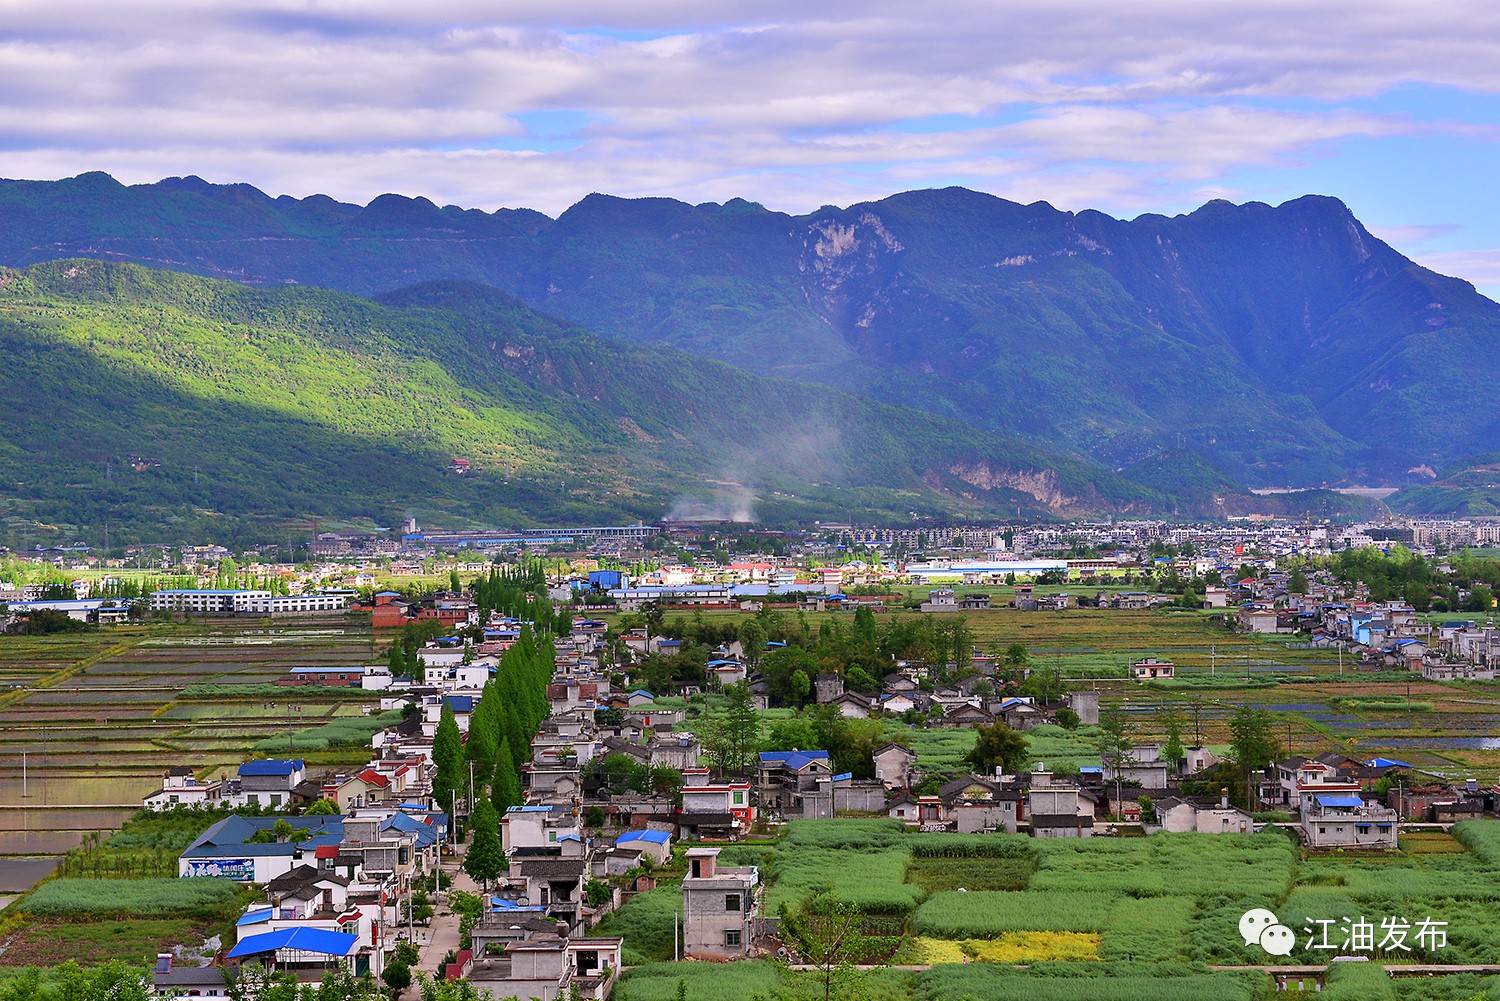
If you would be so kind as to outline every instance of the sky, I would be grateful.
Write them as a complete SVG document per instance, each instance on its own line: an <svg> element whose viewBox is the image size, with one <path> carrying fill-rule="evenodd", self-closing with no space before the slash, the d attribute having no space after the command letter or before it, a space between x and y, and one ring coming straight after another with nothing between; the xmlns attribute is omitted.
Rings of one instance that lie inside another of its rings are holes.
<svg viewBox="0 0 1500 1001"><path fill-rule="evenodd" d="M52 179L101 169L130 184L191 173L215 182L249 182L273 195L322 193L360 204L389 191L475 208L530 207L555 215L591 192L717 202L738 196L790 213L954 183L1016 200L1122 216L1189 211L1212 198L1277 203L1312 192L1340 197L1374 233L1420 262L1500 298L1500 199L1493 197L1500 145L1500 5L1488 0L1427 4L1381 0L1192 0L900 0L723 0L505 0L213 0L0 0L0 177Z"/></svg>

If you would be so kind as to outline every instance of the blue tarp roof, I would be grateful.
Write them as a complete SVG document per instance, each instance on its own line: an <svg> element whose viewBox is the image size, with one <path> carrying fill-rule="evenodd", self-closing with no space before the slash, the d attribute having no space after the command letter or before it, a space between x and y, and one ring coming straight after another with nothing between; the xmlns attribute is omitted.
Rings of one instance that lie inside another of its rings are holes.
<svg viewBox="0 0 1500 1001"><path fill-rule="evenodd" d="M1325 807L1359 807L1363 805L1363 801L1359 796L1317 795L1316 799L1319 804Z"/></svg>
<svg viewBox="0 0 1500 1001"><path fill-rule="evenodd" d="M643 841L655 844L668 844L670 837L666 832L651 830L636 830L625 832L616 839L616 845L634 841Z"/></svg>
<svg viewBox="0 0 1500 1001"><path fill-rule="evenodd" d="M1367 767L1380 768L1399 767L1410 768L1412 766L1405 762L1398 760L1381 757L1377 757L1369 760L1365 763Z"/></svg>
<svg viewBox="0 0 1500 1001"><path fill-rule="evenodd" d="M341 957L350 955L355 949L359 940L357 935L335 932L317 928L298 927L257 934L240 940L227 955L232 958L290 949Z"/></svg>
<svg viewBox="0 0 1500 1001"><path fill-rule="evenodd" d="M547 909L543 906L524 905L503 898L490 897L491 909L495 911L516 912L532 912L541 913Z"/></svg>

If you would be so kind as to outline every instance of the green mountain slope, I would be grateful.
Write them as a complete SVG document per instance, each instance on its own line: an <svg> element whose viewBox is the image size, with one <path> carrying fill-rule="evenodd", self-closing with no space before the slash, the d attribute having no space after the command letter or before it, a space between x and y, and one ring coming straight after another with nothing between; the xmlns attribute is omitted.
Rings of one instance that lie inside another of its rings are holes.
<svg viewBox="0 0 1500 1001"><path fill-rule="evenodd" d="M188 177L128 188L99 173L57 182L0 181L0 262L17 265L76 255L126 260L267 286L296 282L373 295L426 280L467 280L495 286L537 308L613 338L673 346L760 373L831 385L1126 468L1176 450L1197 454L1238 482L1269 486L1411 481L1410 469L1441 466L1488 448L1500 431L1500 308L1465 283L1426 272L1375 238L1335 199L1309 196L1278 206L1214 202L1187 216L1123 219L1014 203L959 188L909 192L874 202L791 217L737 199L721 205L591 195L554 220L524 209L487 213L388 194L361 208L322 197L273 199L245 185L216 186Z"/></svg>
<svg viewBox="0 0 1500 1001"><path fill-rule="evenodd" d="M1161 495L1091 465L920 413L802 384L768 379L676 351L612 343L548 319L489 287L432 283L392 294L381 304L318 288L263 289L134 266L73 259L0 272L0 340L8 363L0 369L0 514L13 537L44 533L44 524L87 527L92 539L110 519L115 539L169 536L276 537L276 521L372 519L387 525L409 510L430 521L495 525L661 517L675 503L755 510L762 518L909 518L911 514L985 517L1021 509L1032 514L1154 510L1167 504ZM465 477L445 472L451 458L465 458L479 468Z"/></svg>
<svg viewBox="0 0 1500 1001"><path fill-rule="evenodd" d="M1404 488L1388 498L1388 504L1394 510L1409 514L1451 517L1500 517L1500 453L1492 452L1467 458L1442 471L1428 482Z"/></svg>

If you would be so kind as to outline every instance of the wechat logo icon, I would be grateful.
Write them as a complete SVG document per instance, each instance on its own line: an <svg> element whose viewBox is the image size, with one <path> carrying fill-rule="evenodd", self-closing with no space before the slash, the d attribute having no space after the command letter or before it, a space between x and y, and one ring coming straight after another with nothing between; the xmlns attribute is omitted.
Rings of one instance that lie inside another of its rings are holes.
<svg viewBox="0 0 1500 1001"><path fill-rule="evenodd" d="M1267 909L1255 908L1244 913L1239 920L1239 930L1246 946L1258 945L1268 954L1274 956L1288 956L1293 951L1296 941L1295 934L1286 926L1279 923L1275 914Z"/></svg>

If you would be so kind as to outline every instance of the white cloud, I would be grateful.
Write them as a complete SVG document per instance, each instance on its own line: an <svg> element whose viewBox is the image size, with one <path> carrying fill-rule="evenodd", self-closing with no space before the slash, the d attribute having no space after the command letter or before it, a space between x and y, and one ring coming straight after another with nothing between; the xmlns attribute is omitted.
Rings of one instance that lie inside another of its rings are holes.
<svg viewBox="0 0 1500 1001"><path fill-rule="evenodd" d="M1472 250L1417 254L1412 257L1417 263L1437 273L1466 280L1479 287L1483 291L1500 289L1500 249Z"/></svg>
<svg viewBox="0 0 1500 1001"><path fill-rule="evenodd" d="M834 0L811 7L788 0L636 3L445 0L233 0L207 5L168 0L56 3L9 2L0 43L0 175L52 177L100 168L135 182L183 172L254 183L275 194L323 192L359 202L390 189L472 206L528 205L556 213L589 191L721 200L740 194L789 211L886 194L899 188L960 181L1003 195L1121 211L1181 205L1208 192L1235 192L1234 170L1295 163L1353 137L1386 137L1436 129L1484 143L1495 139L1473 123L1421 124L1345 104L1413 81L1500 93L1500 6L1470 0L1434 9L1395 0L1332 3L1154 0L1128 6L1091 0L933 1ZM558 111L582 112L585 124L560 145L531 137L525 123Z"/></svg>

